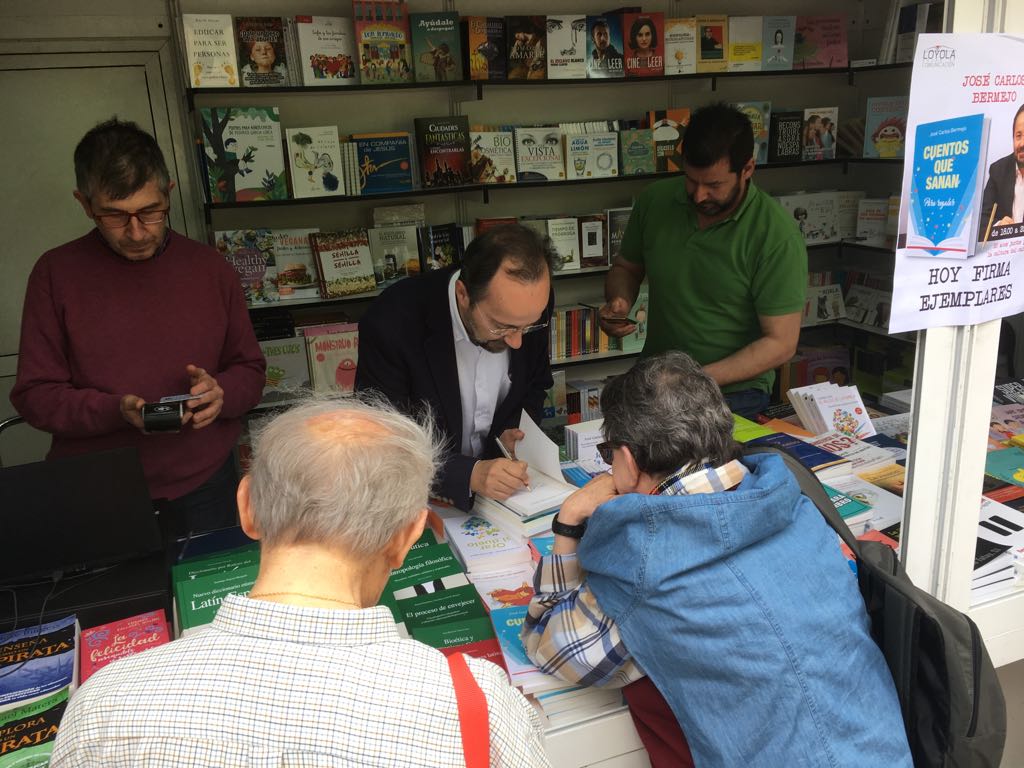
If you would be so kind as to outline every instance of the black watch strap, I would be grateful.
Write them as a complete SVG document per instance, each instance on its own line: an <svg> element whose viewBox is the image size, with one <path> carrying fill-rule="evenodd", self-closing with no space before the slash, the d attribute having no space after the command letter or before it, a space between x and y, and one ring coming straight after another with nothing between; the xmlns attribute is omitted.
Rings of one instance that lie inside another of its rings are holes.
<svg viewBox="0 0 1024 768"><path fill-rule="evenodd" d="M556 515L552 520L552 532L557 535L561 535L578 540L582 538L586 529L586 522L576 525L570 525L560 522L556 513Z"/></svg>

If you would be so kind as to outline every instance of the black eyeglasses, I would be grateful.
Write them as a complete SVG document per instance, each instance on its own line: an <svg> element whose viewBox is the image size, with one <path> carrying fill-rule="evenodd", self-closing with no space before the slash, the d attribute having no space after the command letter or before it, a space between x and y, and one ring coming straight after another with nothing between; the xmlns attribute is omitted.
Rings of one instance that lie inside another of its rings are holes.
<svg viewBox="0 0 1024 768"><path fill-rule="evenodd" d="M169 210L169 209L150 210L131 212L121 212L105 214L94 214L94 218L100 221L110 229L120 229L128 226L132 218L136 218L142 225L153 225L162 223L166 220Z"/></svg>
<svg viewBox="0 0 1024 768"><path fill-rule="evenodd" d="M605 441L596 445L596 449L601 457L602 461L610 466L613 464L614 450L620 445L609 441Z"/></svg>

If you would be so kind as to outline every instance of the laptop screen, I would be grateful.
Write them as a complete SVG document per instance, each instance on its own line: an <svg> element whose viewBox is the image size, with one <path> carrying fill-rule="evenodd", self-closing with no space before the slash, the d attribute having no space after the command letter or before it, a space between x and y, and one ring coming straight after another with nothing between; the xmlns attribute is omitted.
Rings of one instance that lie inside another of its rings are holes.
<svg viewBox="0 0 1024 768"><path fill-rule="evenodd" d="M70 572L119 562L156 551L161 548L160 534L136 448L122 448L11 467L0 468L0 583L21 582L40 576L49 576L56 571Z"/></svg>

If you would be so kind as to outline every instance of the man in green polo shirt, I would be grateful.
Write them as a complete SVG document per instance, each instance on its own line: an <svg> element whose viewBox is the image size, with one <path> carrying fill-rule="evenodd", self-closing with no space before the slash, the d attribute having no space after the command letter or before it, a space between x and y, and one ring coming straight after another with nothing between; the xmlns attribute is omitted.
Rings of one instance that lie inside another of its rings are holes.
<svg viewBox="0 0 1024 768"><path fill-rule="evenodd" d="M795 354L807 284L807 251L797 227L777 202L750 181L754 171L753 130L747 116L724 104L713 104L695 111L686 130L683 152L684 177L659 180L646 188L635 203L618 256L614 260L605 283L606 304L601 308L602 326L611 336L622 336L634 331L636 326L614 321L628 314L644 278L648 278L650 302L645 356L676 348L693 356L720 386L731 409L741 415L752 416L767 406L776 368Z"/></svg>

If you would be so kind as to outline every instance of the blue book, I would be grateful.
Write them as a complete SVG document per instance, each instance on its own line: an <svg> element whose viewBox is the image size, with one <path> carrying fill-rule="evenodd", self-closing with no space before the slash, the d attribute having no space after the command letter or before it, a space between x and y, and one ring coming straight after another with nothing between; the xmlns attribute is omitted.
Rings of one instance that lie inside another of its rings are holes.
<svg viewBox="0 0 1024 768"><path fill-rule="evenodd" d="M75 614L62 619L0 634L0 709L6 709L15 705L27 703L74 685L76 679L77 645L79 630Z"/></svg>
<svg viewBox="0 0 1024 768"><path fill-rule="evenodd" d="M912 164L905 255L928 258L933 257L964 259L974 255L977 239L983 168L986 152L987 134L984 114L976 114L921 124L916 129ZM987 223L990 211L981 212L982 220Z"/></svg>
<svg viewBox="0 0 1024 768"><path fill-rule="evenodd" d="M410 158L410 139L408 133L400 132L353 134L351 138L357 148L361 194L389 194L412 190L412 168Z"/></svg>
<svg viewBox="0 0 1024 768"><path fill-rule="evenodd" d="M1007 483L1024 487L1024 450L1018 447L1010 447L1004 449L989 451L986 455L985 474Z"/></svg>
<svg viewBox="0 0 1024 768"><path fill-rule="evenodd" d="M850 464L849 460L791 435L780 433L774 433L747 441L746 445L763 445L774 446L782 449L798 460L818 476L823 483L831 479L844 477L850 474Z"/></svg>
<svg viewBox="0 0 1024 768"><path fill-rule="evenodd" d="M907 457L906 444L886 434L876 434L862 438L863 441L890 451L895 456L895 463L905 466Z"/></svg>

